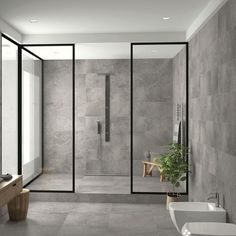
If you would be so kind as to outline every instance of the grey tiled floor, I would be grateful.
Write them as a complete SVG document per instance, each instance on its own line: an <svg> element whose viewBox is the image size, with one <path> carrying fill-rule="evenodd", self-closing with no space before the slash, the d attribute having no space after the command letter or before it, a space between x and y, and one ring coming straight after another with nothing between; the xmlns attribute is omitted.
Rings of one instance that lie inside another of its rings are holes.
<svg viewBox="0 0 236 236"><path fill-rule="evenodd" d="M32 202L29 207L28 220L15 223L8 221L8 216L6 215L0 218L0 236L50 236L54 235L61 236L134 236L179 236L170 219L169 212L165 209L165 205L155 204L114 204L80 203L70 203L48 202Z"/></svg>
<svg viewBox="0 0 236 236"><path fill-rule="evenodd" d="M95 193L118 194L130 194L130 176L84 176L76 179L76 193ZM71 175L59 174L43 174L29 185L28 188L32 190L72 190L72 180ZM133 181L133 187L134 191L139 192L168 192L171 188L171 184L168 182L160 182L159 177L155 176L151 177L134 176ZM184 191L181 187L175 191L184 192Z"/></svg>

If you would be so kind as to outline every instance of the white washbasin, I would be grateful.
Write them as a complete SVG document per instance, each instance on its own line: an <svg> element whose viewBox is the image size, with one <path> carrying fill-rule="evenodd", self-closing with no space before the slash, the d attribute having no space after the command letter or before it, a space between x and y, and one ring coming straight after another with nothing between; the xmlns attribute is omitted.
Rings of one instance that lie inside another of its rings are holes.
<svg viewBox="0 0 236 236"><path fill-rule="evenodd" d="M217 207L216 208L215 203L201 202L173 202L169 204L169 210L172 221L175 226L180 233L182 228L185 223L190 222L226 222L226 211L221 207Z"/></svg>
<svg viewBox="0 0 236 236"><path fill-rule="evenodd" d="M187 223L183 226L182 231L182 236L226 236L236 236L236 226L235 224L225 223L205 222L193 222L191 223Z"/></svg>

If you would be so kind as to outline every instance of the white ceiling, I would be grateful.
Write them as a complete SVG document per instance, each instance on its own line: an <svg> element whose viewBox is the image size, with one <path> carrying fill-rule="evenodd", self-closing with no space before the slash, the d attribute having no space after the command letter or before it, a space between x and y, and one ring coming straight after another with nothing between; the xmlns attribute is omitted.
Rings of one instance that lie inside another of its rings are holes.
<svg viewBox="0 0 236 236"><path fill-rule="evenodd" d="M84 43L82 44L77 44L75 49L75 53L76 59L130 59L130 43ZM133 58L137 59L152 58L174 58L177 54L185 45L135 45L133 48ZM28 49L40 57L45 60L53 60L72 59L72 46L60 46L62 47L54 46L38 46L40 47L29 46Z"/></svg>
<svg viewBox="0 0 236 236"><path fill-rule="evenodd" d="M184 45L134 45L133 50L133 57L134 59L153 58L155 59L160 58L173 58L186 46Z"/></svg>
<svg viewBox="0 0 236 236"><path fill-rule="evenodd" d="M128 43L84 43L80 44L76 44L76 59L126 59L130 58L130 44Z"/></svg>
<svg viewBox="0 0 236 236"><path fill-rule="evenodd" d="M45 60L59 60L66 59L64 60L71 59L72 59L72 46L40 46L36 47L34 46L25 47L38 56Z"/></svg>
<svg viewBox="0 0 236 236"><path fill-rule="evenodd" d="M211 0L121 0L19 0L0 0L0 18L1 18L23 34L59 34L94 33L147 32L167 32L186 31L196 18L200 14ZM35 18L39 22L33 24L28 21ZM171 20L165 21L161 19L165 16L169 16Z"/></svg>

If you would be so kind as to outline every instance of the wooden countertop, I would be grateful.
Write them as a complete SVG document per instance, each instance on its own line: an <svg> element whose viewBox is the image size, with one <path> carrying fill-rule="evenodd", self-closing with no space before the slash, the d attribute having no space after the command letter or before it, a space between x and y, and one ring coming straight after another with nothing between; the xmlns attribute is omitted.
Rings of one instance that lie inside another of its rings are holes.
<svg viewBox="0 0 236 236"><path fill-rule="evenodd" d="M17 196L19 195L19 194L22 190L22 176L20 175L13 175L13 178L10 180L6 181L2 181L0 184L0 207L4 206L6 204Z"/></svg>
<svg viewBox="0 0 236 236"><path fill-rule="evenodd" d="M8 186L16 181L20 180L21 178L22 180L22 175L13 175L12 179L7 181L5 181L5 180L0 183L0 192L3 191L4 191L4 189L8 187Z"/></svg>

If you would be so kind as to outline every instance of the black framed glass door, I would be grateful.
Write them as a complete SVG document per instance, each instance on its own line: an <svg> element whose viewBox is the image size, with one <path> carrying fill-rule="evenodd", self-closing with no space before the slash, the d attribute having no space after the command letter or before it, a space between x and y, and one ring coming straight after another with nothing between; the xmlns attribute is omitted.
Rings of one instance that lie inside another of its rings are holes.
<svg viewBox="0 0 236 236"><path fill-rule="evenodd" d="M21 96L22 112L21 116L22 128L21 132L22 142L22 155L20 160L22 167L22 173L24 177L24 183L30 191L43 192L74 192L75 188L75 177L74 132L74 44L46 44L48 45L41 44L37 45L21 45L21 66L22 70L21 77L21 84L22 92Z"/></svg>
<svg viewBox="0 0 236 236"><path fill-rule="evenodd" d="M39 57L28 50L22 47L20 55L21 55L21 84L20 82L21 90L21 130L22 144L21 142L22 150L22 158L21 163L22 167L23 181L24 185L29 183L38 177L42 174L42 160L43 156L42 151L42 82L43 76L42 74L43 60Z"/></svg>
<svg viewBox="0 0 236 236"><path fill-rule="evenodd" d="M184 194L188 194L188 173L182 173L178 180L179 184L172 185L171 178L163 175L164 165L162 157L173 151L172 148L180 148L179 151L188 146L188 42L166 43L162 43L132 43L131 46L131 193L165 194L172 191ZM184 163L188 163L187 155L183 155L180 159L182 159ZM176 174L180 170L179 165L171 171Z"/></svg>

